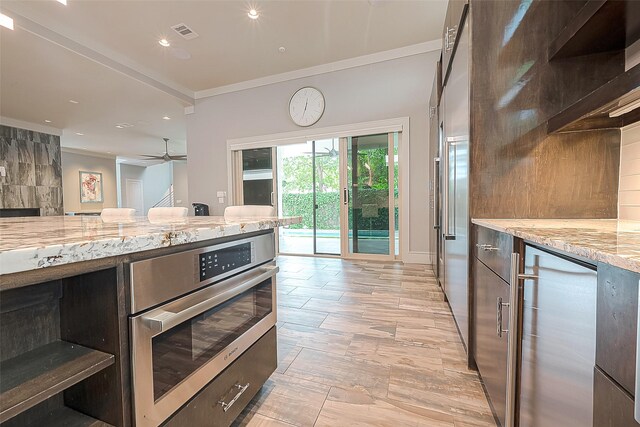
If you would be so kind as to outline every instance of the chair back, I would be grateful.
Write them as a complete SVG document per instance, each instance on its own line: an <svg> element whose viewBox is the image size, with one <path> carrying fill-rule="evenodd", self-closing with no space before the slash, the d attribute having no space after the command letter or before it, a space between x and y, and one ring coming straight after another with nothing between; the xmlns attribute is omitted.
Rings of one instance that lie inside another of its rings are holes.
<svg viewBox="0 0 640 427"><path fill-rule="evenodd" d="M188 213L188 208L184 207L155 207L149 209L148 214L148 220L159 219L182 218L187 217Z"/></svg>
<svg viewBox="0 0 640 427"><path fill-rule="evenodd" d="M265 217L276 217L276 211L275 207L268 205L240 205L238 206L230 206L225 209L224 214L224 218L242 218Z"/></svg>
<svg viewBox="0 0 640 427"><path fill-rule="evenodd" d="M135 209L129 208L103 208L100 215L102 219L121 219L119 218L126 219L133 218L135 215Z"/></svg>

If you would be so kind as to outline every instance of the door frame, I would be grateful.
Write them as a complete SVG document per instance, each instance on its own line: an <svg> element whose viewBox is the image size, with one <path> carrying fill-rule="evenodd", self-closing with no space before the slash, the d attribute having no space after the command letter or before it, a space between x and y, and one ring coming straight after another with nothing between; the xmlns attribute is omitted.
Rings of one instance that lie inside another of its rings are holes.
<svg viewBox="0 0 640 427"><path fill-rule="evenodd" d="M399 172L399 225L400 233L399 240L400 248L399 255L394 259L406 262L411 258L418 258L420 253L411 253L409 249L409 234L408 226L410 222L409 201L408 193L409 189L409 158L410 136L410 123L409 116L389 119L318 128L313 128L266 135L229 139L227 141L227 171L228 205L234 205L240 199L234 186L234 174L237 169L237 157L234 153L245 149L272 147L306 142L312 140L339 138L345 136L362 136L385 133L400 132L398 151L399 160L398 164Z"/></svg>

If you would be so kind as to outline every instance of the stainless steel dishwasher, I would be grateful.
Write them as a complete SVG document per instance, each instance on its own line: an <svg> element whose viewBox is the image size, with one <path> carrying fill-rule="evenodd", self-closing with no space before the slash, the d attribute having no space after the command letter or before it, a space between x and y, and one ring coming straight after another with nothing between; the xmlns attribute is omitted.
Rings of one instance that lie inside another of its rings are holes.
<svg viewBox="0 0 640 427"><path fill-rule="evenodd" d="M593 426L593 381L595 361L597 276L594 266L578 263L527 245L525 249L525 274L530 276L523 281L522 334L522 355L521 362L519 427L575 426Z"/></svg>

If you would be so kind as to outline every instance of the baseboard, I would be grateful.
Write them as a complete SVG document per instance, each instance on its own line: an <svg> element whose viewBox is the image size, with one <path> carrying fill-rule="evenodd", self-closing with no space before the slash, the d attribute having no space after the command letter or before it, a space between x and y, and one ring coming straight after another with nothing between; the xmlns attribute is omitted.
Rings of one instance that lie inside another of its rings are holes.
<svg viewBox="0 0 640 427"><path fill-rule="evenodd" d="M402 262L409 264L430 264L432 257L432 253L428 252L409 251L404 258Z"/></svg>

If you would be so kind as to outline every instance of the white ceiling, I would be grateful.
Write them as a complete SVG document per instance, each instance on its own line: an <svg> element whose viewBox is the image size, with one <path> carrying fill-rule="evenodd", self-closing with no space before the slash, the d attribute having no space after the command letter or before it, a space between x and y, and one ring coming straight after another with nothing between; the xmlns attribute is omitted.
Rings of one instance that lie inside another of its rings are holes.
<svg viewBox="0 0 640 427"><path fill-rule="evenodd" d="M439 39L448 0L416 1L355 0L351 1L263 1L251 4L244 1L99 1L68 0L67 7L53 0L25 1L3 0L1 6L3 13L25 19L32 24L21 27L19 18L16 30L0 29L0 116L41 124L46 119L52 121L51 126L63 129L63 146L119 155L154 154L163 151L162 136L173 140L169 151L184 155L186 139L184 109L196 92L259 78ZM200 35L195 40L184 40L169 27L184 22ZM261 13L257 21L250 20L246 15L251 6ZM174 49L190 52L191 58L186 60L176 58ZM170 48L162 48L157 41L164 36L173 44ZM122 122L134 124L133 128L117 129L115 125ZM115 70L121 65L126 68L124 74ZM104 66L103 56L113 62ZM287 48L283 54L277 50L280 46ZM69 99L76 99L80 104L70 104ZM172 118L168 121L161 118L166 115Z"/></svg>

